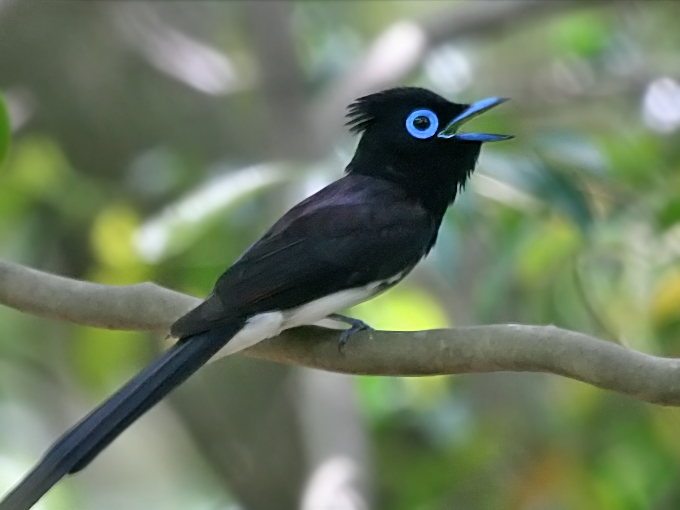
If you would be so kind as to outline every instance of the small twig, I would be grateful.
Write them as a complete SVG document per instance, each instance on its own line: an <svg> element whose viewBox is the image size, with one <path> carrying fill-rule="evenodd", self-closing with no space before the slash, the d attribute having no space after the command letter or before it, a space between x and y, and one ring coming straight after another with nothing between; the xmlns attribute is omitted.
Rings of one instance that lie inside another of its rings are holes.
<svg viewBox="0 0 680 510"><path fill-rule="evenodd" d="M573 278L576 290L580 298L585 309L604 335L610 340L622 346L623 344L618 334L611 329L599 312L588 295L584 287L579 262L577 257L573 257L571 261L572 271Z"/></svg>

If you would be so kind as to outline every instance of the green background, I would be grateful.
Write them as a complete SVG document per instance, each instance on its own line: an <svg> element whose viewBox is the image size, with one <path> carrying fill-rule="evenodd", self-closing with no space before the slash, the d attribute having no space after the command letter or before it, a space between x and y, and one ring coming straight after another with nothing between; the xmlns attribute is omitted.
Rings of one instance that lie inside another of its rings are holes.
<svg viewBox="0 0 680 510"><path fill-rule="evenodd" d="M656 355L680 356L680 57L679 4L671 2L604 2L594 7L540 5L492 18L502 2L44 2L21 0L0 9L0 86L13 119L12 149L0 173L0 257L74 278L121 285L149 280L203 297L219 274L289 206L340 175L357 142L343 128L342 107L367 87L422 85L462 103L489 96L511 96L512 101L473 122L475 130L516 134L516 140L485 147L475 176L447 215L435 250L415 273L392 291L351 311L377 328L404 330L508 322L559 325ZM313 486L341 509L373 508L391 510L487 509L596 510L674 509L680 507L680 411L648 404L556 376L508 373L419 378L345 377L233 358L206 368L125 434L83 473L64 482L48 495L41 508L290 509L320 510L308 489ZM73 326L0 308L0 492L14 483L57 436L138 370L162 347L162 339L150 335ZM470 8L496 20L458 33L453 28ZM0 103L0 162L7 152L9 127ZM358 472L358 496L341 483Z"/></svg>

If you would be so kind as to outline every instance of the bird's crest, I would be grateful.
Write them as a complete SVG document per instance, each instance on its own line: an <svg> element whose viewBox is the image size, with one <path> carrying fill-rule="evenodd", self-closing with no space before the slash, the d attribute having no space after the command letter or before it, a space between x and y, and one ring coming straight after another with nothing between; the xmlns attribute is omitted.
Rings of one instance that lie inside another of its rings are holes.
<svg viewBox="0 0 680 510"><path fill-rule="evenodd" d="M345 125L349 127L349 131L355 134L359 134L365 131L375 118L375 115L370 106L372 95L368 95L360 98L356 100L347 107L347 113L346 115L347 121Z"/></svg>
<svg viewBox="0 0 680 510"><path fill-rule="evenodd" d="M348 126L351 133L358 134L363 133L375 120L387 108L396 101L407 98L422 90L414 87L398 87L367 95L357 99L347 107L347 121L345 125Z"/></svg>

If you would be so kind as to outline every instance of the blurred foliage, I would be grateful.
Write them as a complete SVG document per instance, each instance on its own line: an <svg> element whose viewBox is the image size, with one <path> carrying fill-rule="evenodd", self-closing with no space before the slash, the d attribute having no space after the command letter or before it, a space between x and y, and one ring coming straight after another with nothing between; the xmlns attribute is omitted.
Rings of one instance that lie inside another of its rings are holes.
<svg viewBox="0 0 680 510"><path fill-rule="evenodd" d="M0 167L2 166L9 150L10 134L10 122L4 99L0 94Z"/></svg>
<svg viewBox="0 0 680 510"><path fill-rule="evenodd" d="M431 19L466 2L294 2L286 8L302 90L286 82L279 97L257 80L263 66L278 65L259 54L256 25L247 3L58 3L22 1L0 8L0 85L13 116L13 147L0 174L0 253L2 257L66 275L111 284L127 284L148 280L197 295L205 295L221 272L289 206L340 175L356 143L343 133L333 141L334 153L318 159L281 157L275 151L296 133L272 132L273 103L301 95L309 117L316 115L319 98L370 49L372 40L401 20ZM430 87L454 100L466 101L490 95L509 96L514 101L475 122L480 130L517 134L515 141L485 148L474 178L447 216L437 245L423 266L402 285L350 311L379 329L412 330L505 321L556 325L590 333L640 351L680 357L680 59L679 4L670 2L610 2L595 8L565 9L537 20L509 19L502 31L450 40L425 52L422 65L402 83ZM359 407L375 464L376 508L390 510L481 509L668 510L680 507L680 411L653 406L558 377L535 374L472 374L464 376L410 379L355 377ZM155 348L139 334L57 325L2 308L0 350L0 490L18 477L48 442L151 357ZM100 464L103 471L72 480L45 499L44 510L72 507L74 501L93 508L190 508L215 508L231 498L207 466L215 455L190 448L176 421L161 411L125 435ZM254 398L235 413L261 413L257 426L272 437L279 427L273 411ZM0 163L7 153L9 126L4 104L0 101ZM252 446L233 440L236 457L250 459ZM322 119L339 127L343 119ZM218 424L214 409L205 412Z"/></svg>

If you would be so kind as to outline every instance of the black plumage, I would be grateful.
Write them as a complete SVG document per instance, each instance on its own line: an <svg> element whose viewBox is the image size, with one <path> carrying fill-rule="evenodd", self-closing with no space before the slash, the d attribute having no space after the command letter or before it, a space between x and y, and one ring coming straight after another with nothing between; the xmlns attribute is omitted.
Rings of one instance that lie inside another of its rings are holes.
<svg viewBox="0 0 680 510"><path fill-rule="evenodd" d="M362 136L345 176L293 207L219 278L210 297L171 326L171 333L180 340L156 361L59 439L26 478L0 502L0 510L27 510L64 475L79 471L133 422L221 350L237 351L287 328L316 321L370 297L399 282L432 248L445 212L472 173L483 142L506 139L504 135L456 134L460 124L504 100L493 98L470 105L452 103L434 93L420 88L397 88L364 97L349 106L348 126Z"/></svg>
<svg viewBox="0 0 680 510"><path fill-rule="evenodd" d="M428 90L412 88L399 88L385 91L359 99L350 106L349 119L350 130L363 134L354 156L347 168L348 175L368 175L392 182L401 187L408 196L416 200L427 209L434 219L440 221L446 209L454 200L458 191L464 186L473 170L481 150L481 143L446 139L435 136L423 140L412 137L404 127L404 120L415 107L428 109L436 113L439 118L449 121L466 110L467 105L453 103Z"/></svg>
<svg viewBox="0 0 680 510"><path fill-rule="evenodd" d="M181 337L206 331L226 317L247 317L272 310L289 310L333 293L389 279L401 272L408 272L430 249L434 241L439 223L419 202L408 198L402 188L391 182L369 176L350 174L326 187L294 207L285 215L231 267L219 278L212 294L207 300L174 324L171 331L173 336Z"/></svg>

